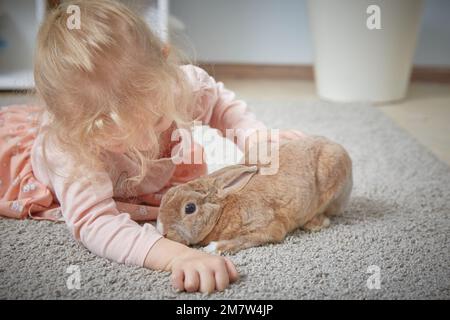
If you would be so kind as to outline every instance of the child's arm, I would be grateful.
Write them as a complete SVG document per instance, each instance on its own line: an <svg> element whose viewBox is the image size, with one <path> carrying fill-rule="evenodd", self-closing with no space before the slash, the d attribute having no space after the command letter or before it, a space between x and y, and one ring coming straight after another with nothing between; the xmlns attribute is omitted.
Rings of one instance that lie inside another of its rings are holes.
<svg viewBox="0 0 450 320"><path fill-rule="evenodd" d="M256 119L256 117L250 110L246 102L236 99L235 93L225 88L223 82L217 82L204 70L198 67L191 65L186 65L181 67L184 71L192 86L193 86L194 92L197 96L194 113L199 121L213 128L218 129L222 136L226 136L226 129L245 129L243 130L236 130L237 136L234 141L241 150L244 150L245 144L245 139L257 130L268 130L264 123Z"/></svg>
<svg viewBox="0 0 450 320"><path fill-rule="evenodd" d="M154 244L162 235L150 224L145 224L141 226L130 218L129 213L120 213L113 198L113 184L107 172L88 172L81 178L74 181L69 178L71 169L77 165L72 157L61 150L53 139L47 139L45 145L43 135L38 135L32 150L31 159L33 171L37 179L51 188L59 203L65 221L74 238L79 241L89 250L99 256L121 263L143 266L146 255ZM44 159L44 146L46 155Z"/></svg>
<svg viewBox="0 0 450 320"><path fill-rule="evenodd" d="M89 180L68 182L66 178L53 174L48 175L56 196L61 206L61 210L66 223L75 239L79 241L88 249L96 255L118 262L132 265L143 266L145 258L151 247L163 236L150 224L140 225L131 219L128 213L119 211L113 198L113 190L112 183L107 174L98 173L90 176Z"/></svg>
<svg viewBox="0 0 450 320"><path fill-rule="evenodd" d="M244 101L236 99L235 93L227 89L222 82L217 82L204 70L198 67L191 65L184 65L182 68L194 89L194 92L197 96L194 113L198 119L204 124L208 124L210 127L218 129L224 137L226 133L226 129L236 129L240 128L245 130L236 130L237 136L233 142L243 151L247 141L251 144L257 142L261 136L259 138L257 131L262 131L269 130L262 121L257 120L255 116ZM289 140L301 138L305 136L301 131L292 130L279 130L279 136L276 138ZM272 141L276 136L269 136ZM247 147L251 146L247 143Z"/></svg>

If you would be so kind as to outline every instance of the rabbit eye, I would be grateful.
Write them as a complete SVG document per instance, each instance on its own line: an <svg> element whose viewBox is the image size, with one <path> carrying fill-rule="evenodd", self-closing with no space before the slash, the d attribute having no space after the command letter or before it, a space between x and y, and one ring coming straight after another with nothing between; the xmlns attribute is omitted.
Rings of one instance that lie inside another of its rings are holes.
<svg viewBox="0 0 450 320"><path fill-rule="evenodd" d="M185 207L185 213L187 214L191 214L195 212L196 210L196 205L193 203L187 203Z"/></svg>

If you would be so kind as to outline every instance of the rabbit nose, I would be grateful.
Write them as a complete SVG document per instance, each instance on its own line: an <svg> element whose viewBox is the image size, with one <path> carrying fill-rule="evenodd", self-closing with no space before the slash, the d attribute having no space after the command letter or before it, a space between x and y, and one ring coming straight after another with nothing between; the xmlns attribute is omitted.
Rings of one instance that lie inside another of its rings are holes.
<svg viewBox="0 0 450 320"><path fill-rule="evenodd" d="M158 219L156 227L157 231L163 235L164 237L167 234L167 233L168 232L164 233L163 223L161 223Z"/></svg>

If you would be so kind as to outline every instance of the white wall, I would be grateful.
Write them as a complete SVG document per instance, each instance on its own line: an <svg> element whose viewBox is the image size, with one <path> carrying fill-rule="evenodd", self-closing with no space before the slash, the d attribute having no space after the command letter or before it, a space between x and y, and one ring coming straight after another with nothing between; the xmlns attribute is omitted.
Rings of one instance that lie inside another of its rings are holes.
<svg viewBox="0 0 450 320"><path fill-rule="evenodd" d="M182 46L190 55L193 51L192 46L195 47L196 60L200 61L246 63L282 63L286 64L303 63L311 63L312 59L305 1L292 0L170 0L170 12L186 24L186 36L192 42L191 46L187 45L186 39L182 39ZM180 37L175 37L175 43L179 43Z"/></svg>
<svg viewBox="0 0 450 320"><path fill-rule="evenodd" d="M171 0L170 12L184 22L186 26L185 34L179 34L173 37L174 42L195 59L202 62L277 64L311 64L313 60L313 52L309 30L306 0ZM425 0L422 24L415 60L415 64L426 65L439 65L450 66L450 0Z"/></svg>
<svg viewBox="0 0 450 320"><path fill-rule="evenodd" d="M415 63L418 65L439 65L450 66L450 1L446 0L426 0L424 10L421 29L419 35L419 39L415 59Z"/></svg>

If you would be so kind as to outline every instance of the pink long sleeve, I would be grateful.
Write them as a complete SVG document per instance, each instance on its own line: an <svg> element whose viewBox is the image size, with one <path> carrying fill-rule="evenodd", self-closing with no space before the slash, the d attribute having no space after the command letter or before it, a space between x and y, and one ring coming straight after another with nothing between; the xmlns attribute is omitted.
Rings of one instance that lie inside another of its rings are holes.
<svg viewBox="0 0 450 320"><path fill-rule="evenodd" d="M47 149L47 156L50 162L48 166L44 161L41 150L42 145L39 136L32 151L32 162L33 170L38 180L50 186L60 203L62 214L67 225L74 237L79 241L89 250L95 254L120 263L143 266L146 255L154 243L163 236L150 224L141 225L130 219L129 213L120 213L113 199L113 185L107 173L91 174L91 180L70 182L63 176L68 172L67 168L73 165L67 157L62 154Z"/></svg>
<svg viewBox="0 0 450 320"><path fill-rule="evenodd" d="M198 67L191 65L186 65L181 67L184 71L192 85L197 96L197 102L195 107L195 114L197 119L213 128L217 129L223 137L226 133L226 129L248 129L246 130L237 130L237 145L243 151L245 138L258 129L267 129L263 122L257 120L255 116L251 111L246 102L236 99L236 94L232 91L227 89L222 82L217 82L204 70Z"/></svg>

